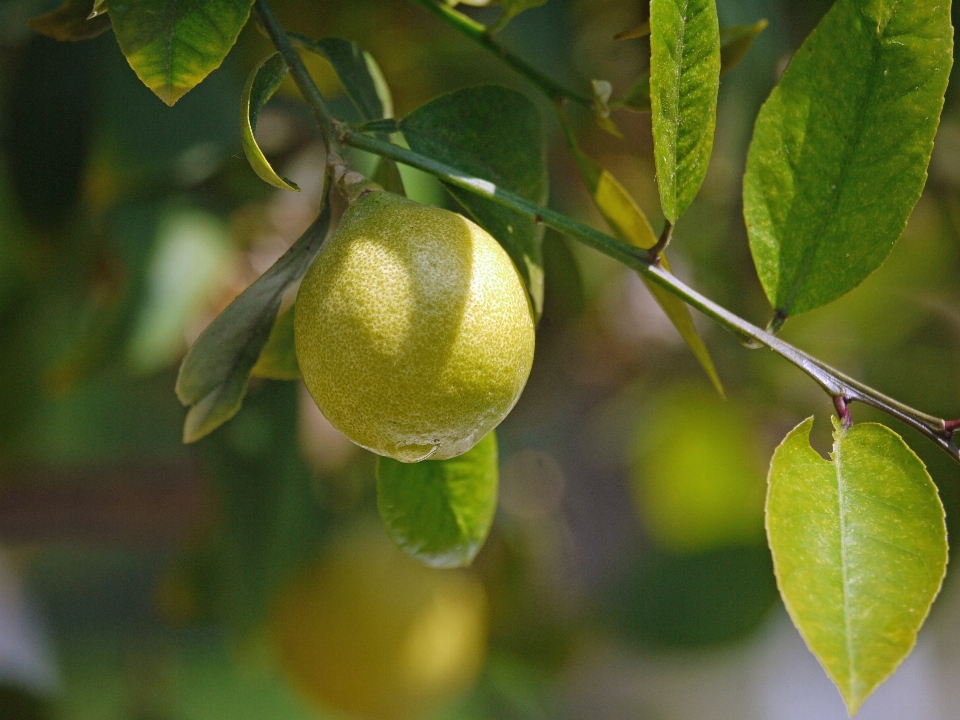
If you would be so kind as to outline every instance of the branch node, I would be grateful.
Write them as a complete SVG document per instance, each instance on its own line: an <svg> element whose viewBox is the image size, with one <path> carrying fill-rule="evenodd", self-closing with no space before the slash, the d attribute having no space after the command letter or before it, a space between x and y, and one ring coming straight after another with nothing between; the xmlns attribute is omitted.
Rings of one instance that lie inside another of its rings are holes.
<svg viewBox="0 0 960 720"><path fill-rule="evenodd" d="M833 396L833 402L837 412L838 416L841 421L843 429L848 430L853 426L853 422L848 405L848 398L842 395Z"/></svg>

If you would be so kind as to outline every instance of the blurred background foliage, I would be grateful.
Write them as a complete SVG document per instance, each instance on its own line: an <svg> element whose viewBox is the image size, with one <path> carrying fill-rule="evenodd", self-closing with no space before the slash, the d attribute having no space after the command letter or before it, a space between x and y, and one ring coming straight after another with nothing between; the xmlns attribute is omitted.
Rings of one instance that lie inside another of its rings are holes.
<svg viewBox="0 0 960 720"><path fill-rule="evenodd" d="M730 399L720 399L635 274L552 233L545 236L546 298L533 374L519 404L500 429L501 495L494 531L471 571L445 574L417 567L388 546L375 514L373 459L333 430L297 382L254 380L241 414L194 447L179 442L184 412L172 393L177 363L203 327L286 249L311 221L319 201L322 152L294 88L285 86L261 116L258 137L276 167L304 190L299 196L274 190L255 177L241 154L237 121L243 79L271 48L250 26L222 67L170 109L130 72L111 33L83 43L57 43L34 34L26 21L58 3L45 0L2 0L0 16L0 720L147 720L344 717L538 720L542 718L841 718L842 704L792 630L778 602L762 521L765 469L775 445L802 418L817 413L816 444L829 447L828 398L793 367L702 324ZM881 270L840 302L789 321L782 336L868 383L934 415L957 416L960 389L960 106L955 85L949 92L926 191L894 253ZM754 116L789 58L828 7L827 0L718 0L721 24L771 22L742 63L722 80L716 146L703 191L675 232L671 262L681 278L761 325L771 314L753 271L740 212L740 181ZM422 10L399 0L275 0L286 27L314 37L338 36L359 42L382 66L400 116L442 92L480 82L503 82L542 102L523 80ZM606 78L620 96L643 69L645 41L611 39L640 21L641 2L552 0L517 17L499 36L502 42L573 87ZM960 592L950 575L914 657L864 708L861 718L956 718L960 701L951 675L960 669ZM660 223L648 116L616 110L620 141L571 108L584 149L624 184L658 227ZM548 130L552 207L602 228L547 106L541 106ZM895 425L928 465L941 490L952 530L960 513L958 468L909 429ZM417 200L454 206L433 178L403 168L408 193ZM311 67L336 112L350 112L331 68L315 59ZM321 689L320 667L339 673L336 692ZM479 8L468 12L490 23L499 11ZM856 420L878 419L867 408L853 407Z"/></svg>

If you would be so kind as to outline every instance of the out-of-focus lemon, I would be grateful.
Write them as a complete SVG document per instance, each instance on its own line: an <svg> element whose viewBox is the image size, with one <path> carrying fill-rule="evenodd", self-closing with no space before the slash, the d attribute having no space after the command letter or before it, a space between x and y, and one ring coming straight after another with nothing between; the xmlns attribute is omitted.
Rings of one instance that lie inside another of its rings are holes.
<svg viewBox="0 0 960 720"><path fill-rule="evenodd" d="M295 322L296 352L303 379L324 415L352 441L377 453L406 462L454 457L467 451L501 422L517 401L531 369L534 349L534 321L521 278L506 252L486 231L458 214L439 208L422 205L385 191L375 189L354 202L346 212L337 231L306 274L297 296Z"/></svg>
<svg viewBox="0 0 960 720"><path fill-rule="evenodd" d="M322 710L366 720L419 720L448 703L471 685L482 666L486 650L488 609L485 593L476 577L464 571L436 571L420 565L396 550L379 525L369 524L356 529L331 548L321 560L306 567L284 590L271 615L270 632L282 669L291 684Z"/></svg>

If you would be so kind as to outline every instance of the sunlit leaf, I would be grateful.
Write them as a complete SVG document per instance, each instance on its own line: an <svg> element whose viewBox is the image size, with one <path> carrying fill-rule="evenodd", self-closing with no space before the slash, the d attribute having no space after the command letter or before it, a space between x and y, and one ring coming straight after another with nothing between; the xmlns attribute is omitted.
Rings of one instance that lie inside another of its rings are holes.
<svg viewBox="0 0 960 720"><path fill-rule="evenodd" d="M332 65L362 121L368 121L392 117L392 99L381 70L372 56L355 43L337 38L330 38L315 40L296 34L290 34L297 46L324 57Z"/></svg>
<svg viewBox="0 0 960 720"><path fill-rule="evenodd" d="M299 192L299 187L291 181L280 177L274 170L262 152L255 138L255 133L260 111L276 91L287 74L287 66L280 53L274 53L259 64L249 75L241 97L240 124L242 147L249 163L259 177L269 184L279 188Z"/></svg>
<svg viewBox="0 0 960 720"><path fill-rule="evenodd" d="M651 51L650 86L654 147L658 183L664 215L674 224L694 199L703 181L711 155L715 128L720 66L719 28L715 0L651 0Z"/></svg>
<svg viewBox="0 0 960 720"><path fill-rule="evenodd" d="M822 306L856 287L883 262L898 239L923 188L952 62L952 33L949 3L927 0L889 4L838 0L798 51L757 118L744 181L744 213L757 272L771 304L782 318Z"/></svg>
<svg viewBox="0 0 960 720"><path fill-rule="evenodd" d="M777 449L770 466L766 524L779 588L788 612L804 638L842 694L852 716L878 685L890 676L914 646L918 632L942 583L948 557L944 513L937 491L922 462L895 432L879 424L866 423L835 430L832 460L824 460L809 444L812 417L794 429Z"/></svg>
<svg viewBox="0 0 960 720"><path fill-rule="evenodd" d="M295 380L301 377L295 351L294 338L294 306L291 306L278 315L269 336L268 340L251 372L251 376L277 380Z"/></svg>
<svg viewBox="0 0 960 720"><path fill-rule="evenodd" d="M653 247L658 240L645 215L623 186L607 171L580 150L571 132L566 127L568 145L598 209L619 238L625 242L646 249ZM678 298L655 284L644 279L644 283L692 351L718 392L723 395L723 387L709 353L694 325L688 306ZM661 255L660 263L669 273L670 267L665 256Z"/></svg>
<svg viewBox="0 0 960 720"><path fill-rule="evenodd" d="M296 243L269 269L237 298L207 327L194 344L181 365L176 386L177 395L183 405L190 406L184 426L184 442L194 442L211 432L235 415L242 405L250 374L269 338L276 319L284 291L304 274L324 241L330 222L329 206L326 206L318 219Z"/></svg>
<svg viewBox="0 0 960 720"><path fill-rule="evenodd" d="M502 187L538 204L546 204L548 192L544 130L539 111L524 95L512 90L492 84L459 90L438 97L404 117L399 125L411 149ZM542 312L543 285L542 254L541 246L543 227L524 215L462 189L446 186L449 191L476 221L496 238L509 254L525 282L537 316Z"/></svg>
<svg viewBox="0 0 960 720"><path fill-rule="evenodd" d="M94 7L94 0L66 0L63 5L56 9L32 19L29 23L30 27L42 35L61 41L75 41L93 38L101 34L110 28L111 24L109 16L105 14L91 17Z"/></svg>
<svg viewBox="0 0 960 720"><path fill-rule="evenodd" d="M427 460L412 464L403 463L387 457L377 457L378 506L387 531L394 543L410 556L432 567L449 568L469 565L479 551L489 532L496 508L499 472L496 433L492 432L466 453L446 460Z"/></svg>
<svg viewBox="0 0 960 720"><path fill-rule="evenodd" d="M125 0L111 4L109 15L121 50L138 77L166 104L172 105L220 65L235 42L249 15L253 0Z"/></svg>

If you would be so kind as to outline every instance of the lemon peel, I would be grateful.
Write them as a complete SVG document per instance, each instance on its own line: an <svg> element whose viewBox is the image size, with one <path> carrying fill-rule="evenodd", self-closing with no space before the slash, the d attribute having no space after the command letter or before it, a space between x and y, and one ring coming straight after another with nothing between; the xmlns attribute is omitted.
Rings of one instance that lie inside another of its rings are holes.
<svg viewBox="0 0 960 720"><path fill-rule="evenodd" d="M338 229L308 271L299 289L295 317L296 353L305 384L324 415L352 441L372 451L405 462L449 458L466 452L504 419L519 398L532 366L535 332L532 311L519 274L505 251L487 232L468 219L444 209L422 205L384 190L364 192L346 211Z"/></svg>

